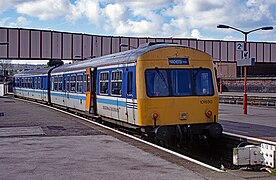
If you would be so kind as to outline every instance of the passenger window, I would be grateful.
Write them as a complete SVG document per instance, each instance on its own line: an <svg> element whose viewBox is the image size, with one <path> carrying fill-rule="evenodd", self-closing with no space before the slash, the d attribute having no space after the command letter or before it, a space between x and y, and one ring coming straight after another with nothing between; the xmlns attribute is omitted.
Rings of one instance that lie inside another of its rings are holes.
<svg viewBox="0 0 276 180"><path fill-rule="evenodd" d="M41 87L41 79L42 78L38 77L38 83L37 81L38 87L39 90Z"/></svg>
<svg viewBox="0 0 276 180"><path fill-rule="evenodd" d="M108 94L108 90L109 76L109 72L101 72L100 75L100 94Z"/></svg>
<svg viewBox="0 0 276 180"><path fill-rule="evenodd" d="M60 77L57 77L58 83L57 81L58 86L57 84L58 88L57 90L59 91L62 91L62 76L58 76Z"/></svg>
<svg viewBox="0 0 276 180"><path fill-rule="evenodd" d="M114 95L121 95L122 93L122 71L118 71L118 70L116 71L112 71L111 84L111 94Z"/></svg>
<svg viewBox="0 0 276 180"><path fill-rule="evenodd" d="M35 77L34 80L34 89L37 89L37 77Z"/></svg>
<svg viewBox="0 0 276 180"><path fill-rule="evenodd" d="M78 92L82 93L83 89L83 75L77 75L77 92Z"/></svg>
<svg viewBox="0 0 276 180"><path fill-rule="evenodd" d="M45 78L41 77L41 82L40 86L41 84L41 89L44 89L44 79Z"/></svg>
<svg viewBox="0 0 276 180"><path fill-rule="evenodd" d="M56 91L58 90L58 78L59 77L55 76L51 79L53 79L53 90ZM40 87L40 83L39 81L39 85ZM40 78L39 79L40 81Z"/></svg>
<svg viewBox="0 0 276 180"><path fill-rule="evenodd" d="M70 91L72 92L75 92L76 90L76 75L71 75L70 82L70 89L71 87Z"/></svg>
<svg viewBox="0 0 276 180"><path fill-rule="evenodd" d="M32 78L28 78L29 89L30 88L32 88Z"/></svg>

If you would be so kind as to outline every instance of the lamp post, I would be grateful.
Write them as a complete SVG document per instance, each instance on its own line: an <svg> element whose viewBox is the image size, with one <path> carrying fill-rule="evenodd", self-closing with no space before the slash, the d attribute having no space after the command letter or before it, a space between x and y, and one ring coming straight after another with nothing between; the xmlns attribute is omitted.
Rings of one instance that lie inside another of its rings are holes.
<svg viewBox="0 0 276 180"><path fill-rule="evenodd" d="M258 28L248 31L243 31L234 27L233 27L226 25L218 25L217 28L232 29L236 31L238 31L244 34L244 51L247 51L247 38L248 34L249 34L256 31L261 30L273 30L273 27L271 26L267 26ZM247 114L247 94L246 81L247 77L246 66L244 66L244 93L243 104L244 114Z"/></svg>

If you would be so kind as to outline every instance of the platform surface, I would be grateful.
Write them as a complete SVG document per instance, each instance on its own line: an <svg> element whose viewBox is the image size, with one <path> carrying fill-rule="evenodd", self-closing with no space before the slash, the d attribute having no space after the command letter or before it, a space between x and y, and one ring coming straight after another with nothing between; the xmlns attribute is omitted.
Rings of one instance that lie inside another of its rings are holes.
<svg viewBox="0 0 276 180"><path fill-rule="evenodd" d="M87 125L77 118L56 111L39 105L11 98L0 98L0 179L11 180L18 179L22 180L37 179L104 179L120 180L125 179L141 180L150 179L206 179L206 177L213 179L232 179L233 175L226 173L216 172L185 160L180 161L178 158L151 147L139 147L138 143L125 138L126 142L93 125Z"/></svg>
<svg viewBox="0 0 276 180"><path fill-rule="evenodd" d="M222 125L225 132L227 132L253 137L276 142L276 109L274 108L259 107L253 106L248 106L247 114L243 114L243 106L234 104L219 104L219 120Z"/></svg>
<svg viewBox="0 0 276 180"><path fill-rule="evenodd" d="M155 179L188 179L223 179L227 180L248 178L248 173L244 174L240 173L217 172L169 154L152 147L137 142L126 137L122 138L94 125L87 124L76 118L39 105L11 98L0 98L0 132L2 129L2 134L0 137L0 179L11 180L18 179L22 180L37 179L41 180L46 179L110 179L115 180L130 179L134 180ZM272 179L266 172L252 174L255 178Z"/></svg>

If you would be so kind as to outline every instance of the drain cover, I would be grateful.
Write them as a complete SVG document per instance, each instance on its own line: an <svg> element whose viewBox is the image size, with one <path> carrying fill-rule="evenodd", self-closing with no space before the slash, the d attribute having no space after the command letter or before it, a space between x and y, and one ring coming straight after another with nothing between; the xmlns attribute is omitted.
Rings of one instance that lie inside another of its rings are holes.
<svg viewBox="0 0 276 180"><path fill-rule="evenodd" d="M45 134L41 128L42 127L36 126L32 126L34 127L10 127L0 128L0 137L4 137L19 136L24 136L45 135Z"/></svg>
<svg viewBox="0 0 276 180"><path fill-rule="evenodd" d="M67 130L62 126L48 126L46 127L50 130Z"/></svg>
<svg viewBox="0 0 276 180"><path fill-rule="evenodd" d="M3 101L6 103L15 103L15 101Z"/></svg>

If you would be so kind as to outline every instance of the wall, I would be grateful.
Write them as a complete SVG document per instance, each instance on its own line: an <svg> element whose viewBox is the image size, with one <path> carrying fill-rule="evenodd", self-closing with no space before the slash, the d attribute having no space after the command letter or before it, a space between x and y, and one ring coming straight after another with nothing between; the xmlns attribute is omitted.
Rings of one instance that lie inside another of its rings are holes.
<svg viewBox="0 0 276 180"><path fill-rule="evenodd" d="M276 77L257 77L259 78L248 77L247 80L247 92L257 92L272 93L276 93ZM242 78L224 78L223 81L223 91L236 92L243 92L244 90L244 79Z"/></svg>

